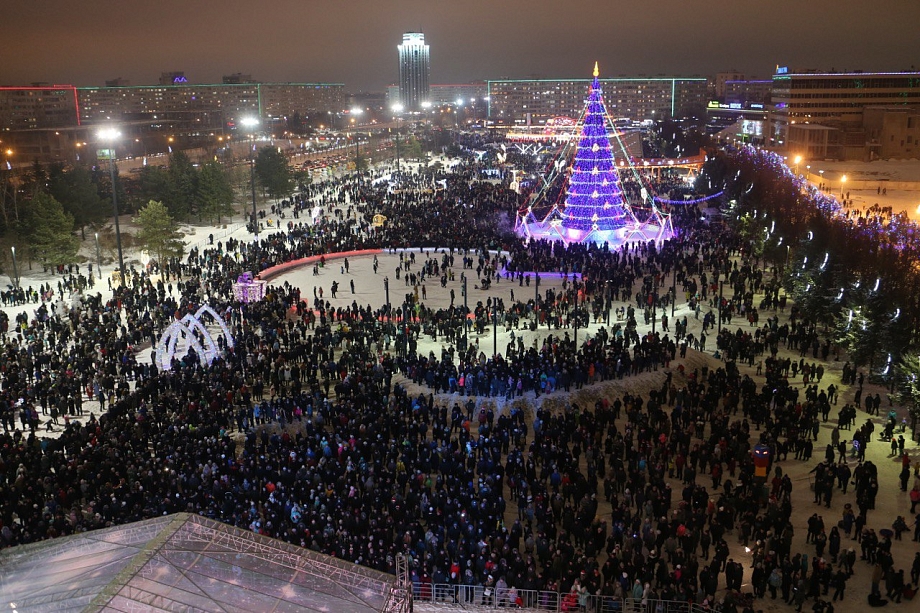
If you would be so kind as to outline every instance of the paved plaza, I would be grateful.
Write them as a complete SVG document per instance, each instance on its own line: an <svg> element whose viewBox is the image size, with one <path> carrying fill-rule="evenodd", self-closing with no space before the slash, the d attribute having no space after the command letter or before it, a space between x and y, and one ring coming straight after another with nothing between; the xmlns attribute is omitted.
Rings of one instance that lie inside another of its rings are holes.
<svg viewBox="0 0 920 613"><path fill-rule="evenodd" d="M416 292L416 287L395 276L402 258L416 257L410 271L417 272L428 258L440 259L451 251L440 249L415 250L378 254L376 273L373 256L349 257L346 272L343 258L329 254L324 267L305 266L284 273L270 280L275 285L288 283L301 289L302 297L310 303L319 291L332 307L368 306L377 309L386 303L384 279L389 278L389 303L395 307L402 304L405 294ZM723 365L715 355L715 330L707 332L711 339L704 353L690 349L685 357L655 370L619 380L610 380L570 391L557 391L537 398L531 393L510 402L500 397L474 397L478 406L491 406L500 414L512 403L525 409L530 422L537 407L560 412L573 403L590 408L601 396L612 400L626 393L645 395L651 390L660 388L669 372L678 388L692 376L701 377L704 368L711 372ZM814 503L810 485L812 468L824 458L823 450L837 421L836 411L853 398L853 390L840 382L845 355L834 361L832 352L830 361L823 362L825 373L819 387L823 389L832 383L841 388L839 403L832 408L830 421L822 423L811 461L787 460L778 464L794 481L792 520L795 534L791 551L814 555L815 547L805 542L807 519L814 513L822 514L828 530L838 522L845 504L855 505L855 493L836 493L829 509ZM443 288L437 276L417 285L421 301L430 309L447 308L451 303L464 304L461 275L468 275L466 303L471 307L499 297L506 304L533 299L537 290L535 275L529 274L530 283L503 277L484 290L474 270L461 268L461 253L454 250L455 264L448 269L451 277ZM879 393L884 400L880 417L870 417L859 409L856 426L871 418L876 421L876 435L865 456L878 467L880 488L874 511L869 511L869 526L877 531L890 527L896 516L904 516L911 525L909 496L898 488L899 458L891 456L888 444L877 440L888 410L896 410L900 418L906 415L904 408L889 403L886 390L867 383L865 393ZM586 329L562 328L510 329L500 323L496 328L490 324L480 335L472 328L468 338L488 357L494 349L504 355L509 344L522 337L524 346L539 348L549 337L586 339L605 326L608 331L625 322L611 311L609 323L592 321ZM698 338L702 332L703 316L713 308L704 301L699 318L689 306L679 285L674 313L668 306L669 329L662 331L659 310L655 329L663 336L673 332L675 322L686 317L687 331ZM871 565L857 560L855 576L848 581L846 601L837 604L837 610L849 612L864 606L870 586ZM732 558L745 566L744 591L750 591L751 555L735 534L727 536ZM205 244L208 233L215 233L215 242L231 235L245 240L246 232L239 223L217 232L204 227L186 238L189 244ZM918 544L910 541L910 531L903 542L895 542L892 548L896 568L904 568L908 573ZM424 356L430 352L440 357L445 338L422 334L417 351ZM560 291L572 278L549 274L541 275L539 292ZM768 597L754 602L755 609L780 611L792 608ZM433 391L397 375L394 379L414 393L428 394ZM443 392L436 397L436 404L465 403L469 398ZM765 381L754 366L738 365L742 373L752 377L759 388ZM23 278L23 286L56 280L50 274ZM909 441L906 449L913 462L920 462L920 450L915 442ZM746 319L736 316L728 328L753 330ZM517 505L510 499L505 518L509 524L517 518ZM37 305L4 308L12 318L20 311L32 312ZM639 335L652 331L638 312L637 317ZM609 517L611 506L602 500L597 517ZM670 479L675 504L682 486L675 479ZM799 357L798 352L781 347L779 357ZM781 325L789 320L789 307L777 313ZM844 538L843 549L854 547L859 553L859 544ZM94 400L84 404L84 411L99 410ZM672 277L664 278L661 293L670 289ZM95 291L110 295L104 284L97 284ZM800 390L804 387L800 378L789 383ZM615 301L614 309L636 303ZM336 298L331 297L332 283L339 285ZM706 475L699 477L696 482L710 486ZM149 354L149 347L140 347L140 357ZM710 491L715 499L721 490ZM292 433L299 426L287 426ZM633 287L634 296L641 280ZM848 464L857 465L853 457Z"/></svg>

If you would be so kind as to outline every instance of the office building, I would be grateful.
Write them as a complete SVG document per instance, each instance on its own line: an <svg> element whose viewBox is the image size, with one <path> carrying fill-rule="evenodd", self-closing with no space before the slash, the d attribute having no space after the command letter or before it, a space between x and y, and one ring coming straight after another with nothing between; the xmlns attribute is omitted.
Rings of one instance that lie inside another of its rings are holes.
<svg viewBox="0 0 920 613"><path fill-rule="evenodd" d="M266 132L283 131L286 119L296 114L306 116L312 113L340 112L344 107L346 97L341 83L241 83L132 86L80 87L69 85L0 87L0 139L16 151L18 159L73 162L79 153L77 144L90 141L93 127L106 123L120 123L125 137L137 142L139 153L165 150L168 143L176 142L184 146L196 146L198 140L209 137L211 133L223 132L242 116L259 116Z"/></svg>
<svg viewBox="0 0 920 613"><path fill-rule="evenodd" d="M828 142L849 148L856 147L859 136L817 136L818 132L838 131L849 134L862 131L863 111L867 106L903 106L920 104L920 72L792 72L786 67L778 67L772 79L772 110L770 114L770 145L781 148L790 148L811 142L817 145L828 137ZM827 156L835 157L856 155L855 150L845 154L841 151L824 151ZM795 130L802 126L822 126L819 130L812 129ZM816 151L822 151L818 145Z"/></svg>
<svg viewBox="0 0 920 613"><path fill-rule="evenodd" d="M213 129L228 121L251 115L267 120L280 118L297 113L340 111L345 99L342 84L320 83L264 83L242 82L238 83L165 85L118 87L93 87L77 88L80 115L84 123L151 121L158 123L180 123L186 130L199 126L203 129Z"/></svg>
<svg viewBox="0 0 920 613"><path fill-rule="evenodd" d="M399 94L400 102L407 111L415 111L421 108L423 102L429 102L430 89L429 85L430 77L430 70L429 47L425 42L423 33L404 33L402 44L398 46L399 56Z"/></svg>
<svg viewBox="0 0 920 613"><path fill-rule="evenodd" d="M725 101L726 93L726 84L729 82L745 81L745 75L735 70L717 73L711 83L711 87L715 98L721 101Z"/></svg>
<svg viewBox="0 0 920 613"><path fill-rule="evenodd" d="M894 158L907 159L920 157L920 110L920 106L869 106L864 109L863 126L865 130L870 159L890 159Z"/></svg>
<svg viewBox="0 0 920 613"><path fill-rule="evenodd" d="M435 84L431 85L429 99L433 106L448 105L454 105L485 104L485 99L487 95L487 86L485 81L479 81L477 82L462 84Z"/></svg>
<svg viewBox="0 0 920 613"><path fill-rule="evenodd" d="M53 85L49 86L0 87L0 131L52 128L62 128L77 125L79 120L77 108L77 91L73 85Z"/></svg>
<svg viewBox="0 0 920 613"><path fill-rule="evenodd" d="M735 103L745 106L753 104L764 105L770 103L772 94L772 80L766 79L762 80L752 79L742 79L725 81L722 88L722 95L717 98L720 102L725 102L730 104Z"/></svg>
<svg viewBox="0 0 920 613"><path fill-rule="evenodd" d="M527 80L487 80L488 112L489 120L498 126L527 125L543 125L548 120L559 116L577 118L584 107L591 79L531 79ZM651 77L600 79L606 106L612 117L639 121L681 116L692 111L701 115L705 112L707 93L707 80L703 78Z"/></svg>

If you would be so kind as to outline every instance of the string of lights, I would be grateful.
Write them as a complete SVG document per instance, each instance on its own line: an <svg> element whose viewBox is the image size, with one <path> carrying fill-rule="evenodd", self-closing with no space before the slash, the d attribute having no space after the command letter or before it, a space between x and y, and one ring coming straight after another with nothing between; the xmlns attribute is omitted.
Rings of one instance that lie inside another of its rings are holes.
<svg viewBox="0 0 920 613"><path fill-rule="evenodd" d="M606 124L607 115L598 78L598 70L595 66L594 77L586 105L585 117L572 168L563 215L563 226L568 229L583 231L606 231L621 228L632 220L620 184L620 178L615 166Z"/></svg>

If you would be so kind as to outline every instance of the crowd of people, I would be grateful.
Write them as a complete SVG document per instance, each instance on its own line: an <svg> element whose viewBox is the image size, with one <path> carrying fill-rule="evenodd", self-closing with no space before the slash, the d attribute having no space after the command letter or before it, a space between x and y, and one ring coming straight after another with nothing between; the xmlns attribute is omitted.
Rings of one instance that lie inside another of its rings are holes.
<svg viewBox="0 0 920 613"><path fill-rule="evenodd" d="M893 544L872 512L879 479L868 461L855 468L857 510L847 503L839 527L808 522L815 553L793 547L792 482L783 468L790 450L805 461L838 392L822 386L819 369L779 356L779 349L824 351L817 325L798 312L781 325L778 277L752 265L728 230L701 224L695 211L674 212L682 234L671 243L618 249L514 242L498 222L516 209L518 195L494 182L473 180L481 171L472 163L454 171L407 174L396 192L385 181L327 182L308 187L275 213L279 228L253 245L232 238L193 250L182 260L163 264L159 280L135 271L110 297L80 291L69 305L53 295L3 333L0 413L0 548L185 510L380 570L395 572L395 555L409 556L416 596L581 608L632 601L690 601L729 612L754 607L745 583L756 598L781 595L800 610L809 597L827 610L860 566L840 540L854 531L870 569L873 596L884 579L890 599L910 596L920 573L920 555L905 576L890 554ZM406 318L383 305L339 307L286 283L271 287L265 300L240 306L231 297L236 275L308 256L368 248L411 247L446 248L440 255L406 258L399 269L413 287L431 279L499 282L536 289L508 302L434 310L410 292ZM195 312L206 298L229 326L236 344L209 366L190 353L165 370L140 357L174 318ZM656 371L659 381L646 394L626 393L558 411L527 411L510 401ZM716 341L722 365L683 372L674 363L700 344L683 317L670 330L664 306L678 300L677 286L697 317L721 329ZM500 357L460 341L493 311L508 328L550 329L542 343L511 342ZM833 494L849 484L837 470L849 460L837 441L816 471L815 499L831 507ZM608 317L616 306L619 321L575 341L579 326ZM757 475L751 451L756 444L771 449L769 476ZM441 355L417 351L423 333L446 339ZM561 292L537 286L540 272L565 275ZM87 277L73 267L62 283L88 290ZM762 386L738 366L765 362ZM641 333L637 319L643 316L661 328ZM750 558L731 554L730 540L750 550ZM40 437L41 424L63 431L56 437ZM387 216L386 226L373 226L374 214ZM730 329L732 315L746 324ZM763 322L750 313L772 313Z"/></svg>

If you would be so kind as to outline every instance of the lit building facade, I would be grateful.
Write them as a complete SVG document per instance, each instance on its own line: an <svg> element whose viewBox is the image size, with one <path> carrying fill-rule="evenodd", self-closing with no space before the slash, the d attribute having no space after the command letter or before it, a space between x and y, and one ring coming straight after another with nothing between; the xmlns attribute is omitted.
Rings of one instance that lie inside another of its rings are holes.
<svg viewBox="0 0 920 613"><path fill-rule="evenodd" d="M77 126L80 122L77 103L77 89L70 85L55 85L53 86L18 87L0 87L0 131L52 128L62 128Z"/></svg>
<svg viewBox="0 0 920 613"><path fill-rule="evenodd" d="M531 79L527 80L492 80L486 82L489 105L488 119L496 125L543 125L549 119L559 116L577 117L584 107L591 79ZM626 118L636 121L660 119L682 115L690 109L705 112L707 93L707 80L703 78L690 78L668 77L640 78L616 78L600 80L608 113L615 118Z"/></svg>
<svg viewBox="0 0 920 613"><path fill-rule="evenodd" d="M407 111L415 111L421 108L423 102L429 102L430 88L430 65L429 46L425 42L423 33L410 33L403 34L403 42L398 46L399 58L399 96L400 102Z"/></svg>
<svg viewBox="0 0 920 613"><path fill-rule="evenodd" d="M719 100L729 103L741 103L742 105L757 104L770 104L772 93L772 80L731 80L723 83L723 93Z"/></svg>
<svg viewBox="0 0 920 613"><path fill-rule="evenodd" d="M812 72L794 73L783 67L779 67L772 79L772 110L770 116L770 145L783 148L793 146L788 142L792 126L817 124L842 130L860 129L863 118L863 111L867 106L920 105L920 72L858 72L830 73Z"/></svg>
<svg viewBox="0 0 920 613"><path fill-rule="evenodd" d="M434 84L430 86L430 91L429 100L433 106L461 104L462 105L468 104L472 102L484 104L487 93L486 81L481 81L467 84Z"/></svg>
<svg viewBox="0 0 920 613"><path fill-rule="evenodd" d="M184 123L187 129L199 125L203 128L217 128L224 122L248 115L258 116L266 120L284 117L296 113L340 111L345 103L343 84L321 83L224 83L207 85L191 84L118 87L78 88L79 111L85 123L96 123L110 121L160 120Z"/></svg>
<svg viewBox="0 0 920 613"><path fill-rule="evenodd" d="M272 130L291 115L340 111L345 106L346 98L342 83L227 83L223 84L189 84L138 86L76 87L69 85L18 87L0 87L0 139L13 148L22 159L69 162L75 160L84 141L89 141L92 128L102 123L115 122L121 124L125 133L138 143L138 153L144 153L143 142L150 140L152 151L168 142L169 137L199 138L210 132L223 131L230 123L245 115L259 116L267 130Z"/></svg>

